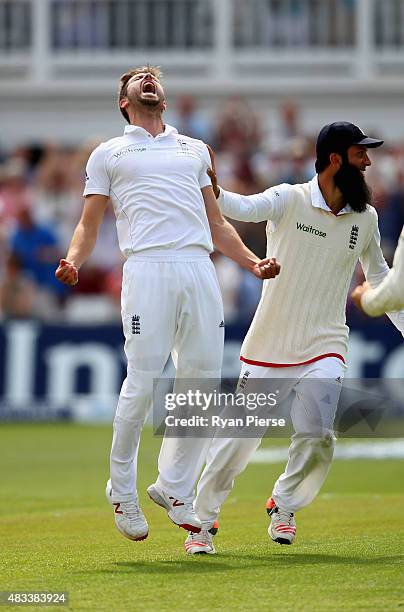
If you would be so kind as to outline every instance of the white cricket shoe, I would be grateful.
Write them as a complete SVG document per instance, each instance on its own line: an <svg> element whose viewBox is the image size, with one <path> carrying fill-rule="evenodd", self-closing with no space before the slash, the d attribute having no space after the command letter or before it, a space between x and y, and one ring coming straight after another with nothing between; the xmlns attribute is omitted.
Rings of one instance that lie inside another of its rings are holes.
<svg viewBox="0 0 404 612"><path fill-rule="evenodd" d="M200 533L202 525L194 510L192 502L184 502L175 498L159 488L156 484L153 484L148 487L147 492L150 498L158 505L166 509L169 517L173 523L186 530L195 533Z"/></svg>
<svg viewBox="0 0 404 612"><path fill-rule="evenodd" d="M266 506L267 512L271 518L271 522L268 528L268 533L272 540L280 544L289 545L293 543L296 533L296 524L293 513L278 507L272 497L268 499Z"/></svg>
<svg viewBox="0 0 404 612"><path fill-rule="evenodd" d="M108 480L106 487L106 496L108 501L114 508L114 516L117 529L127 538L133 541L141 541L147 538L148 534L148 524L144 515L138 504L134 501L118 502L112 502L112 491L111 480Z"/></svg>
<svg viewBox="0 0 404 612"><path fill-rule="evenodd" d="M215 554L216 552L213 542L213 538L216 534L218 530L218 524L219 523L215 522L213 527L209 530L201 530L199 534L194 533L190 532L184 544L185 551L188 555L201 554Z"/></svg>

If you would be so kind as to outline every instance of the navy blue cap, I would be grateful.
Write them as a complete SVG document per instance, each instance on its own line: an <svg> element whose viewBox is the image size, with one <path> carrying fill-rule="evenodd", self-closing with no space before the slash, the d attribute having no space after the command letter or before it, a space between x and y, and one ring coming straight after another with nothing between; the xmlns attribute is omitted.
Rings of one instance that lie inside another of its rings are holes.
<svg viewBox="0 0 404 612"><path fill-rule="evenodd" d="M318 136L316 147L317 159L327 157L333 153L341 153L346 152L349 147L353 145L361 145L370 148L376 148L382 146L384 141L368 137L359 127L354 124L347 122L336 122L326 125L322 128Z"/></svg>

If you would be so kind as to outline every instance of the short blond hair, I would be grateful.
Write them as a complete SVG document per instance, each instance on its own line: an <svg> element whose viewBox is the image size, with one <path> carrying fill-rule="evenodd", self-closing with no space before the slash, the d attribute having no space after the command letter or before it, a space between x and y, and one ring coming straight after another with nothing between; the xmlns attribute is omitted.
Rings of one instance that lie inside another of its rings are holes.
<svg viewBox="0 0 404 612"><path fill-rule="evenodd" d="M136 75L145 72L152 74L156 79L161 80L163 74L159 66L152 66L148 64L144 66L135 68L128 71L122 75L119 82L118 99L118 104L120 104L120 101L126 97L128 84L131 78ZM127 122L130 123L129 115L128 115L127 111L119 106L121 113Z"/></svg>

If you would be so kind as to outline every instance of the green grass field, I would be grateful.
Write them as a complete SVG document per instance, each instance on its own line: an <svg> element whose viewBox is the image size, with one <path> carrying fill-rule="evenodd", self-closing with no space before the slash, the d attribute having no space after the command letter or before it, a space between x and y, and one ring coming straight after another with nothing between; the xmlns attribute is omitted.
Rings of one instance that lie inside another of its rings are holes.
<svg viewBox="0 0 404 612"><path fill-rule="evenodd" d="M147 431L143 437L139 463L141 503L150 524L149 538L143 542L133 543L123 538L114 527L112 512L104 497L111 432L107 426L39 425L4 425L0 426L1 472L0 541L0 590L69 591L70 599L68 609L101 611L184 610L316 610L404 610L404 461L336 461L325 487L316 501L298 515L298 538L292 547L281 547L269 541L264 503L283 465L251 465L239 479L232 495L222 511L220 532L215 539L218 555L187 557L182 548L186 533L172 525L163 511L148 500L145 489L155 479L157 453L160 442ZM33 605L30 610L43 609Z"/></svg>

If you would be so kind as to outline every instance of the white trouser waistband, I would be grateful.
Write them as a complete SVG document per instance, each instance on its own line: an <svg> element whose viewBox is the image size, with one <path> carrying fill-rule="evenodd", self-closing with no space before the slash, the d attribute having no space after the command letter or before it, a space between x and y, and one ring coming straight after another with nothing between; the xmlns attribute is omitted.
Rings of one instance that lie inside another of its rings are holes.
<svg viewBox="0 0 404 612"><path fill-rule="evenodd" d="M192 247L178 250L162 249L149 249L134 253L128 256L127 261L145 261L168 262L176 261L183 262L188 262L203 259L208 259L210 255L209 251L202 247Z"/></svg>

